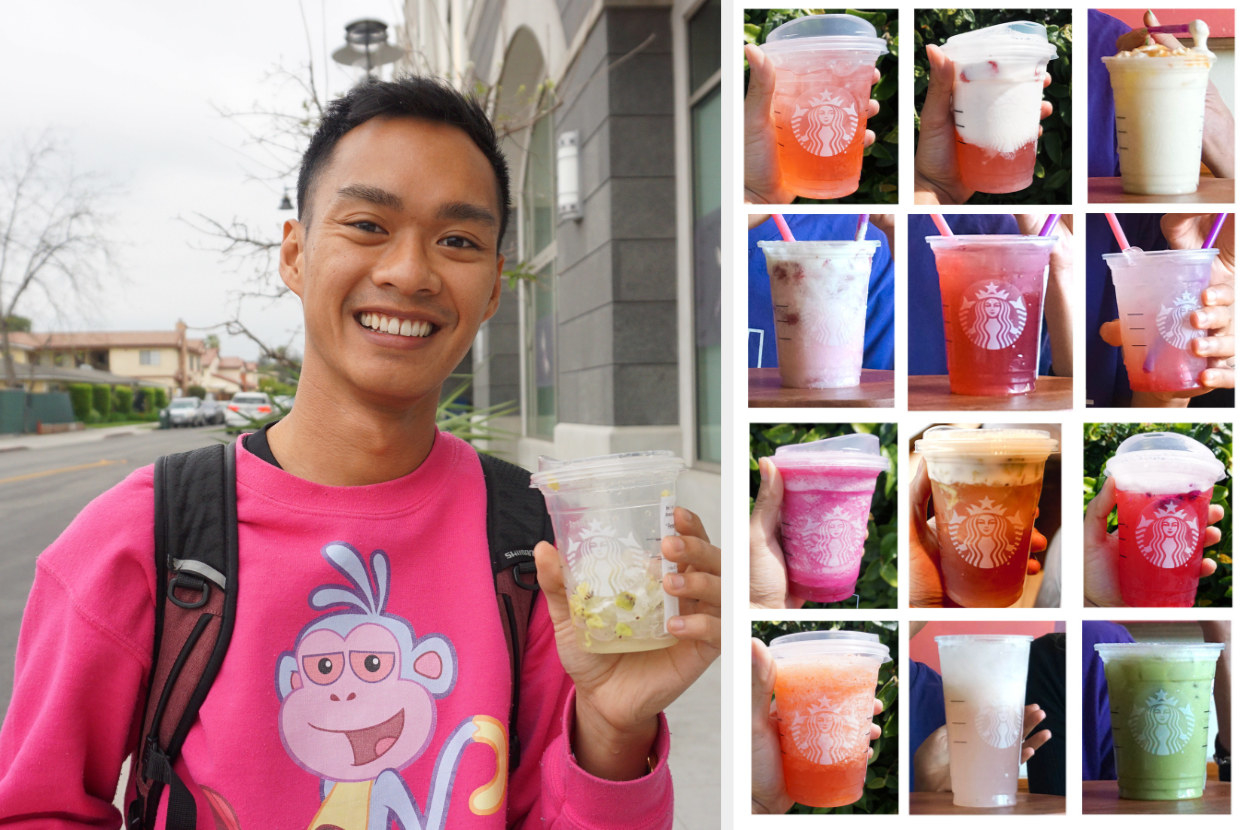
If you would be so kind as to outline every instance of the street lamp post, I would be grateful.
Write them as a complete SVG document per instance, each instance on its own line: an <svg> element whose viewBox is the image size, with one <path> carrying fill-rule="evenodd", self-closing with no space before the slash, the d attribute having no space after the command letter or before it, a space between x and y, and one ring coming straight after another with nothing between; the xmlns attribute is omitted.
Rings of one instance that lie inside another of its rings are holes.
<svg viewBox="0 0 1250 830"><path fill-rule="evenodd" d="M375 19L360 19L345 25L345 45L334 51L331 56L337 62L344 65L365 69L366 76L371 76L375 68L394 62L404 56L404 51L388 43L387 24Z"/></svg>

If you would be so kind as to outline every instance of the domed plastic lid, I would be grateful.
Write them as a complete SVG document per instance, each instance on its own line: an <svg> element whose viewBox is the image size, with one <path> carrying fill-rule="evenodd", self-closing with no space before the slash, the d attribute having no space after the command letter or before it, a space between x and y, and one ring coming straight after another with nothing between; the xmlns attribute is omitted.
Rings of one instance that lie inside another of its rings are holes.
<svg viewBox="0 0 1250 830"><path fill-rule="evenodd" d="M1045 431L1028 429L982 429L947 426L935 426L926 431L921 439L916 441L915 449L927 458L948 458L974 455L978 457L993 456L1023 457L1027 460L1043 460L1058 449L1058 442Z"/></svg>
<svg viewBox="0 0 1250 830"><path fill-rule="evenodd" d="M880 454L879 439L873 434L851 434L810 442L780 446L776 452L775 459L789 468L800 467L825 468L830 467L844 467L865 468L883 471L889 467L889 461Z"/></svg>
<svg viewBox="0 0 1250 830"><path fill-rule="evenodd" d="M876 658L883 664L891 660L888 647L880 641L878 635L865 632L830 630L794 633L776 638L769 643L770 652L775 659L822 656L859 656Z"/></svg>
<svg viewBox="0 0 1250 830"><path fill-rule="evenodd" d="M539 456L538 471L531 475L531 486L550 492L558 491L561 485L592 485L600 480L610 479L619 486L618 478L634 476L639 478L640 484L649 482L658 477L673 477L686 468L684 462L668 450L654 450L596 456L566 461L543 456Z"/></svg>
<svg viewBox="0 0 1250 830"><path fill-rule="evenodd" d="M1098 643L1093 646L1105 662L1116 659L1150 658L1181 662L1216 661L1225 647L1224 643L1180 643L1142 642L1140 643Z"/></svg>
<svg viewBox="0 0 1250 830"><path fill-rule="evenodd" d="M842 14L822 14L796 18L772 30L763 46L768 51L795 49L827 48L872 51L883 55L887 50L886 41L878 37L875 28L868 21L854 15Z"/></svg>
<svg viewBox="0 0 1250 830"><path fill-rule="evenodd" d="M941 48L947 56L961 63L993 59L1016 58L1031 58L1051 60L1057 57L1057 49L1048 40L1045 26L1036 22L1016 21L983 28L951 37Z"/></svg>
<svg viewBox="0 0 1250 830"><path fill-rule="evenodd" d="M1149 432L1132 436L1121 443L1115 455L1106 462L1107 472L1117 481L1156 472L1171 478L1178 476L1190 476L1207 482L1206 486L1210 486L1225 477L1225 469L1209 448L1190 437L1170 432Z"/></svg>

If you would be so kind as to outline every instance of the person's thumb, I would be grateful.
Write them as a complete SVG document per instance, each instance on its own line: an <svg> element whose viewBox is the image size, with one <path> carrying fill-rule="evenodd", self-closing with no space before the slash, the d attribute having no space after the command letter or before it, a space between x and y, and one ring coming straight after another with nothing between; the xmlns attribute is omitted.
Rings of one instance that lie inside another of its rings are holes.
<svg viewBox="0 0 1250 830"><path fill-rule="evenodd" d="M753 638L751 645L751 708L753 725L759 728L768 726L769 712L776 676L775 664L764 643L757 638Z"/></svg>
<svg viewBox="0 0 1250 830"><path fill-rule="evenodd" d="M757 546L767 546L775 536L781 508L783 488L781 478L773 462L766 457L759 461L760 483L750 520L750 543L753 549Z"/></svg>
<svg viewBox="0 0 1250 830"><path fill-rule="evenodd" d="M1102 324L1099 329L1099 336L1109 345L1116 348L1121 346L1123 342L1121 329L1119 320L1114 320Z"/></svg>
<svg viewBox="0 0 1250 830"><path fill-rule="evenodd" d="M1115 505L1115 490L1113 478L1108 475L1102 488L1086 506L1085 528L1087 533L1086 546L1088 550L1107 534L1107 521L1111 511Z"/></svg>
<svg viewBox="0 0 1250 830"><path fill-rule="evenodd" d="M745 48L745 55L751 70L748 87L744 99L744 125L748 135L771 126L770 116L771 102L775 85L775 70L771 62L760 47L748 44Z"/></svg>
<svg viewBox="0 0 1250 830"><path fill-rule="evenodd" d="M925 47L930 66L929 80L921 115L922 127L940 127L950 118L950 102L954 87L954 64L936 45L930 44Z"/></svg>
<svg viewBox="0 0 1250 830"><path fill-rule="evenodd" d="M557 626L569 618L569 608L564 586L564 578L558 551L550 544L544 541L539 543L533 548L538 580L546 599L551 620Z"/></svg>

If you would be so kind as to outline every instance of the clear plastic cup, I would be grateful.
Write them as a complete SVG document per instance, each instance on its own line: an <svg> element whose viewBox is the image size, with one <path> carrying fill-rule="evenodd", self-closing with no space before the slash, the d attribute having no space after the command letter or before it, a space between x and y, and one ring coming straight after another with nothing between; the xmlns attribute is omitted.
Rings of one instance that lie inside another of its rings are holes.
<svg viewBox="0 0 1250 830"><path fill-rule="evenodd" d="M776 68L776 81L772 104L782 177L787 188L801 196L818 199L838 198L856 192L862 167L864 133L868 116L867 112L876 61L888 49L869 22L853 15L831 14L797 18L772 30L762 48Z"/></svg>
<svg viewBox="0 0 1250 830"><path fill-rule="evenodd" d="M661 538L675 534L674 517L677 476L686 465L669 451L647 451L591 457L567 462L540 456L538 471L531 476L531 486L542 490L553 523L557 546L562 555L566 591L574 626L581 632L581 645L589 652L612 653L665 648L677 641L666 629L668 619L677 614L677 600L662 590L663 574L675 571L675 566L660 555Z"/></svg>
<svg viewBox="0 0 1250 830"><path fill-rule="evenodd" d="M1195 356L1190 350L1191 341L1207 334L1190 326L1191 313L1201 307L1201 293L1210 285L1211 269L1218 250L1201 249L1115 253L1102 255L1111 270L1120 317L1123 356L1132 390L1147 392L1174 392L1200 389L1199 375L1208 367L1208 358Z"/></svg>
<svg viewBox="0 0 1250 830"><path fill-rule="evenodd" d="M985 193L1012 193L1029 187L1034 176L1038 130L1047 62L1057 57L1057 49L1047 40L1046 27L1036 22L1018 21L991 26L951 37L940 49L954 62L956 75L952 106L956 130L956 157L960 178L967 187Z"/></svg>
<svg viewBox="0 0 1250 830"><path fill-rule="evenodd" d="M873 254L881 244L878 240L863 241L762 241L758 243L765 256L773 303L779 372L782 386L790 388L830 388L858 386L862 370L865 320Z"/></svg>
<svg viewBox="0 0 1250 830"><path fill-rule="evenodd" d="M888 649L875 634L847 631L819 631L787 635L774 639L768 646L777 668L775 693L782 753L782 765L787 793L796 801L814 807L836 807L855 803L862 796L870 750L869 739L879 667L891 660Z"/></svg>
<svg viewBox="0 0 1250 830"><path fill-rule="evenodd" d="M784 491L779 530L788 575L788 592L791 596L817 602L836 602L853 595L863 555L873 494L879 474L888 468L890 462L881 455L877 436L857 434L780 447L772 459L782 478Z"/></svg>
<svg viewBox="0 0 1250 830"><path fill-rule="evenodd" d="M1201 568L1203 542L1208 522L1208 509L1215 483L1225 477L1225 469L1208 448L1192 438L1167 431L1137 434L1125 440L1106 464L1107 472L1114 480L1119 528L1118 572L1122 596L1128 607L1193 607Z"/></svg>
<svg viewBox="0 0 1250 830"><path fill-rule="evenodd" d="M939 278L950 384L953 394L996 396L1024 394L1035 390L1049 256L1057 238L1015 235L958 235L925 237L933 252Z"/></svg>
<svg viewBox="0 0 1250 830"><path fill-rule="evenodd" d="M1223 643L1102 643L1094 645L1103 661L1108 690L1118 786L1121 799L1174 800L1201 798L1206 783L1206 756L1214 674Z"/></svg>
<svg viewBox="0 0 1250 830"><path fill-rule="evenodd" d="M931 482L944 589L948 597L964 607L1008 607L1017 601L1023 593L1031 536L1047 457L1058 449L1058 443L1045 431L1023 429L969 429L941 426L928 429L914 447L924 457Z"/></svg>
<svg viewBox="0 0 1250 830"><path fill-rule="evenodd" d="M1010 806L1016 804L1031 635L937 635L948 734L952 791L955 806L979 808Z"/></svg>

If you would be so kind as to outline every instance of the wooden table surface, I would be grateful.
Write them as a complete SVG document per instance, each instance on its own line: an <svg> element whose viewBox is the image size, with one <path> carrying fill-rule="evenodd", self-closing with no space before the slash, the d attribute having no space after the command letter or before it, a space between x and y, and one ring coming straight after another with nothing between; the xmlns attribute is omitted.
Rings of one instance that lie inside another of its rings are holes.
<svg viewBox="0 0 1250 830"><path fill-rule="evenodd" d="M953 804L953 794L949 792L937 793L911 792L909 806L911 815L1028 815L1061 814L1065 811L1066 800L1064 796L1035 794L1026 792L1018 792L1016 805L1009 807L979 808L958 807Z"/></svg>
<svg viewBox="0 0 1250 830"><path fill-rule="evenodd" d="M951 394L948 375L911 375L908 379L908 408L913 411L930 410L982 411L991 410L1011 410L1016 411L1069 409L1073 407L1071 378L1044 376L1038 378L1035 391L1029 394L1006 396L976 396Z"/></svg>
<svg viewBox="0 0 1250 830"><path fill-rule="evenodd" d="M1231 204L1235 201L1235 179L1223 179L1204 175L1199 178L1198 190L1194 193L1177 195L1140 195L1123 193L1120 177L1109 177L1089 178L1088 183L1088 201L1093 202L1134 204L1139 203L1149 203L1180 204L1195 203L1218 204L1222 203Z"/></svg>
<svg viewBox="0 0 1250 830"><path fill-rule="evenodd" d="M1231 810L1230 794L1231 783L1208 779L1203 798L1174 801L1154 801L1119 799L1117 781L1085 781L1082 785L1082 811L1087 814L1229 814Z"/></svg>
<svg viewBox="0 0 1250 830"><path fill-rule="evenodd" d="M748 402L751 407L892 407L894 403L894 372L886 370L863 369L860 386L831 389L797 389L783 388L780 383L779 369L775 368L748 369Z"/></svg>

